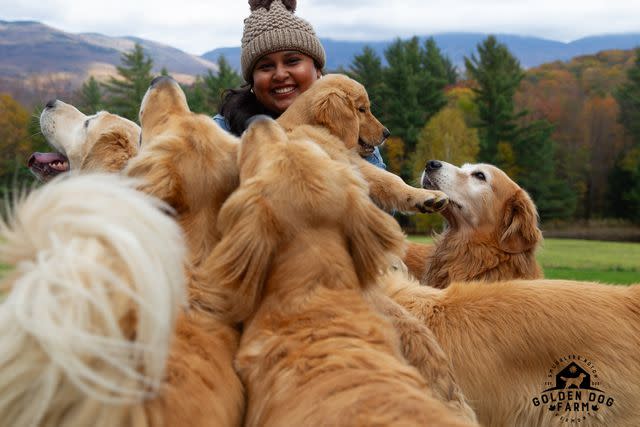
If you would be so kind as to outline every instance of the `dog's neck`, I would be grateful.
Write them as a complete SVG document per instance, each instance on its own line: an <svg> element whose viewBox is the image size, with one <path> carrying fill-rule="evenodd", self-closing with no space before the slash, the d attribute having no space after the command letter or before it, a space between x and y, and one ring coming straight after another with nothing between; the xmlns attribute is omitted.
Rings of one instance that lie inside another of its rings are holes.
<svg viewBox="0 0 640 427"><path fill-rule="evenodd" d="M275 296L278 301L282 298L288 301L307 298L314 288L352 288L358 291L360 287L353 262L347 248L345 237L337 229L315 228L297 232L295 237L281 246L276 255L266 284L264 296Z"/></svg>
<svg viewBox="0 0 640 427"><path fill-rule="evenodd" d="M526 250L520 253L509 253L491 243L494 239L488 238L480 233L468 234L456 230L448 229L439 237L432 255L428 258L424 276L420 281L436 288L444 288L454 281L469 281L478 280L485 281L503 279L533 279L542 277L541 270L535 258L535 249Z"/></svg>

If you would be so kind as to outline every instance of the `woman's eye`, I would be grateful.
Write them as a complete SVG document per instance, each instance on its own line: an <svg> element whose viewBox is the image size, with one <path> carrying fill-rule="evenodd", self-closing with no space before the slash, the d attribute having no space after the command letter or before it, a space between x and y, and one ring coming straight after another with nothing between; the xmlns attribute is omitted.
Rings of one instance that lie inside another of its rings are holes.
<svg viewBox="0 0 640 427"><path fill-rule="evenodd" d="M476 172L472 173L472 176L482 181L486 181L486 177L484 173L482 172Z"/></svg>

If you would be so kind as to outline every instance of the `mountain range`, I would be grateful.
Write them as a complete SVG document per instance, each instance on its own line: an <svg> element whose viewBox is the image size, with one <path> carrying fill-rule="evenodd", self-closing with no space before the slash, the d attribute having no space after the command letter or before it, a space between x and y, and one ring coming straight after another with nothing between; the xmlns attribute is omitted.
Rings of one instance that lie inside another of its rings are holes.
<svg viewBox="0 0 640 427"><path fill-rule="evenodd" d="M219 56L223 54L234 68L239 69L240 57L240 47L214 49L200 56L190 54L164 44L134 37L111 37L94 33L68 33L34 21L0 21L0 80L5 82L0 88L6 90L8 81L23 85L35 77L68 81L71 86L78 86L91 75L101 80L115 74L123 53L131 50L135 43L140 43L154 62L155 73L164 67L178 80L184 83L191 83L196 75L202 75L211 70L216 73ZM629 34L592 36L566 43L539 38L496 33L497 39L506 46L525 68L533 67L548 62L569 60L574 57L611 49L627 50L640 46L640 33ZM394 40L382 41L344 41L322 38L327 55L327 71L335 70L340 67L347 68L355 55L360 54L366 44L374 49L384 61L384 50ZM488 34L472 33L443 33L419 38L433 37L444 55L448 56L459 69L463 69L464 57L474 53L478 44L486 38Z"/></svg>

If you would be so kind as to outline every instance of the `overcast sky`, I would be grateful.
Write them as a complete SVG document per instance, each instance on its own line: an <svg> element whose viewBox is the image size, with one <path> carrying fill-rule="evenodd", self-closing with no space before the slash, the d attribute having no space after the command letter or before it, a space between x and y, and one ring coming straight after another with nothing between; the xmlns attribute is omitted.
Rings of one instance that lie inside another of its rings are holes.
<svg viewBox="0 0 640 427"><path fill-rule="evenodd" d="M320 37L342 40L381 40L402 37L450 32L506 33L536 36L559 41L570 41L589 35L631 32L640 33L640 0L304 0L298 0L297 14L311 22ZM125 0L0 0L0 20L35 20L67 32L96 32L111 36L135 36L167 44L197 55L219 47L239 46L244 18L250 13L247 0L179 0L175 1Z"/></svg>

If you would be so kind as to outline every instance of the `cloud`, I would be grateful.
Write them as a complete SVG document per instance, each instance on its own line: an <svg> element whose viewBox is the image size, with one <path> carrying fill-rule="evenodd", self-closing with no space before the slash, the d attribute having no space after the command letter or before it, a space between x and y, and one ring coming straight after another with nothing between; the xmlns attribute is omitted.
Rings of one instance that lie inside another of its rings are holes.
<svg viewBox="0 0 640 427"><path fill-rule="evenodd" d="M563 0L538 0L533 7L529 0L380 0L298 0L297 14L310 22L321 37L346 40L377 40L450 32L511 33L567 41L589 35L607 33L640 32L640 1L622 0ZM111 36L130 35L149 39L177 47L190 53L201 54L216 47L239 46L242 33L243 21L249 14L249 7L246 0L182 0L172 3L163 3L147 0L111 0L99 2L84 0L0 0L1 20L37 20L67 32L96 32Z"/></svg>

